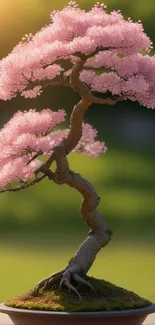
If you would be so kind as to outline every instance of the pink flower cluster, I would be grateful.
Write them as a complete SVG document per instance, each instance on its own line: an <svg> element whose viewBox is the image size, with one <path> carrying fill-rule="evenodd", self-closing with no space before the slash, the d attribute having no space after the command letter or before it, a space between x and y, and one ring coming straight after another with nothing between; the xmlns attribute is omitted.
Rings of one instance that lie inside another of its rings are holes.
<svg viewBox="0 0 155 325"><path fill-rule="evenodd" d="M140 104L149 108L155 108L155 56L144 55L137 53L132 55L124 56L120 56L112 51L102 51L97 54L95 58L89 58L84 66L90 69L88 70L83 70L80 75L80 79L91 87L92 90L103 93L110 92L114 95L119 95L134 101L138 100ZM101 72L104 66L105 71Z"/></svg>
<svg viewBox="0 0 155 325"><path fill-rule="evenodd" d="M40 95L42 91L41 82L46 79L52 80L59 76L63 71L63 69L57 60L60 59L69 60L74 66L79 52L81 53L90 54L98 48L101 50L97 56L89 59L86 66L89 67L90 71L82 71L81 80L92 85L92 90L103 92L109 91L113 94L121 95L132 100L137 100L142 104L148 107L155 107L154 87L155 71L154 66L155 58L148 55L146 57L138 53L144 50L149 52L152 48L152 44L149 38L144 32L143 27L140 21L134 23L131 19L125 20L120 11L113 11L107 14L105 5L98 2L87 12L79 8L76 1L70 1L68 5L62 10L53 11L51 14L51 23L43 28L34 35L27 36L17 45L7 57L0 61L0 99L7 100L15 96L19 93L26 97L32 98ZM95 70L95 67L100 67L109 68L114 71L98 76L91 70ZM25 88L32 83L32 89L28 90ZM37 86L33 87L33 83L37 81Z"/></svg>
<svg viewBox="0 0 155 325"><path fill-rule="evenodd" d="M37 156L44 155L51 155L55 147L60 144L60 142L68 136L69 129L54 131L53 130L59 123L63 122L65 118L65 114L64 110L60 110L56 113L49 109L42 110L41 112L37 112L33 109L30 110L24 112L18 111L0 131L0 171L1 169L0 178L0 188L2 188L16 180L26 181L34 177L34 173L42 164L41 160L37 159ZM75 152L80 152L85 153L96 158L101 152L106 152L106 147L104 143L95 140L98 132L92 128L89 124L83 124L83 133L82 137L74 151Z"/></svg>
<svg viewBox="0 0 155 325"><path fill-rule="evenodd" d="M107 148L104 142L96 141L95 142L97 135L97 130L93 128L90 124L86 123L87 124L83 123L83 129L82 136L78 144L73 151L74 152L81 152L86 154L90 156L91 157L97 158L98 157L100 153L105 153L107 150Z"/></svg>
<svg viewBox="0 0 155 325"><path fill-rule="evenodd" d="M26 111L22 113L21 111L17 112L1 130L0 133L0 145L1 149L0 154L0 167L1 171L0 176L0 186L1 188L5 186L15 180L25 180L30 178L34 176L35 169L38 169L41 164L41 161L37 159L31 160L37 154L42 154L46 152L52 153L52 149L62 140L62 134L58 135L53 138L50 134L54 127L65 120L65 112L61 110L57 112L54 112L49 109L44 110L40 112L35 112L37 111L31 109L27 113Z"/></svg>

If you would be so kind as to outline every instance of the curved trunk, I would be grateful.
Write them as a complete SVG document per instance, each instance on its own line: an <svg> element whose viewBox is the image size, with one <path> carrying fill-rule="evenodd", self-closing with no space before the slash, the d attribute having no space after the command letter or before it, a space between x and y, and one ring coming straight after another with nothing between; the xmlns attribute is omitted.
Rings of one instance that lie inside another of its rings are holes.
<svg viewBox="0 0 155 325"><path fill-rule="evenodd" d="M70 132L65 145L66 147L67 154L73 150L75 148L79 141L82 135L82 125L83 117L85 112L92 103L91 96L90 92L87 86L80 81L79 76L80 72L83 67L85 60L80 60L73 68L70 77L70 82L73 89L78 92L82 99L79 103L75 106L71 115L70 121L71 127Z"/></svg>
<svg viewBox="0 0 155 325"><path fill-rule="evenodd" d="M55 173L52 173L49 169L48 173L48 177L58 184L66 184L79 191L83 195L83 199L81 207L81 212L84 222L88 224L91 229L88 236L85 241L81 245L76 253L69 263L68 267L66 272L82 274L86 274L93 263L97 254L100 249L108 243L112 236L112 231L108 227L106 223L100 216L96 209L99 203L100 199L93 186L85 179L81 175L69 170L69 165L67 159L65 155L58 157L56 159L57 168ZM63 275L65 277L65 271Z"/></svg>
<svg viewBox="0 0 155 325"><path fill-rule="evenodd" d="M67 154L68 154L75 148L82 136L82 127L83 117L85 113L86 109L87 110L91 103L81 100L76 106L75 104L73 111L71 115L70 121L71 125L70 128L70 132L66 141L66 143L65 145Z"/></svg>

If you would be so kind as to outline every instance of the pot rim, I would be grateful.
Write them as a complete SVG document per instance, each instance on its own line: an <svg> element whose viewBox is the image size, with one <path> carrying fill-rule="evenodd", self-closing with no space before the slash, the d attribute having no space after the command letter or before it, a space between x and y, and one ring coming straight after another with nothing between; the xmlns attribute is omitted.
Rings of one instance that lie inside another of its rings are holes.
<svg viewBox="0 0 155 325"><path fill-rule="evenodd" d="M63 316L67 317L76 316L83 316L87 317L98 316L105 316L103 317L110 316L125 316L130 315L128 316L135 315L139 315L155 313L155 304L152 303L150 306L139 308L125 310L107 311L99 311L79 312L71 312L51 311L35 310L29 309L17 308L5 306L5 304L1 302L0 307L0 311L1 313L10 314L31 314L40 315Z"/></svg>

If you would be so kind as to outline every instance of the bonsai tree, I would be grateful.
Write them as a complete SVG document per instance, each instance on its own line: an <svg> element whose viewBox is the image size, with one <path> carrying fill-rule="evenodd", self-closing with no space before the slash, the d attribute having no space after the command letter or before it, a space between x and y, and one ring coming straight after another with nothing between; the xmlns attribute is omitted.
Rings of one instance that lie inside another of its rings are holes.
<svg viewBox="0 0 155 325"><path fill-rule="evenodd" d="M129 17L127 21L119 11L106 12L106 6L98 2L87 12L79 8L75 1L71 1L63 10L51 12L51 22L34 35L26 35L7 57L3 58L0 63L0 100L9 100L19 95L29 98L34 98L42 93L46 87L69 87L79 94L79 102L74 106L71 116L69 129L55 129L65 118L65 110L53 111L49 108L38 112L33 109L24 112L18 111L0 131L0 143L1 147L0 158L0 184L1 192L22 190L37 183L46 177L58 185L66 184L80 192L83 198L80 210L83 220L91 229L87 237L65 268L40 281L33 290L34 295L37 295L39 290L44 290L49 288L57 282L74 292L81 300L81 296L75 283L85 284L93 291L93 286L88 280L86 275L101 248L108 244L112 237L112 231L96 209L99 203L100 199L94 187L84 178L70 169L68 155L72 152L79 152L95 157L106 151L106 145L102 142L96 140L97 132L92 126L83 122L84 114L92 104L113 105L120 101L126 100L137 101L148 108L155 108L155 57L149 54L152 44L149 38L144 32L141 21L133 22ZM71 66L70 70L65 69L63 64L68 61ZM50 168L55 160L57 169L53 172ZM40 159L44 155L44 160Z"/></svg>

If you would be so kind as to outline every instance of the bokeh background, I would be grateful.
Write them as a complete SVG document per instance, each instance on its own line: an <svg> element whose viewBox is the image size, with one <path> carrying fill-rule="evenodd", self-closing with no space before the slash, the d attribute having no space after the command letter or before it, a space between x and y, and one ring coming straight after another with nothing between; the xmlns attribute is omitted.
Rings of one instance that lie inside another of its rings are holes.
<svg viewBox="0 0 155 325"><path fill-rule="evenodd" d="M155 272L155 174L154 170L155 158L155 111L143 107L136 103L126 101L113 107L92 106L85 117L85 121L93 124L99 131L99 138L105 141L109 148L107 153L98 159L93 159L77 154L71 154L69 158L71 169L80 173L91 181L94 185L102 199L99 208L101 215L106 218L114 233L113 239L108 246L100 252L89 274L107 280L136 292L155 302L154 276ZM81 197L77 192L66 186L58 186L46 180L32 188L19 192L0 194L0 302L30 289L42 278L64 267L88 232L88 227L83 223L79 213L79 208ZM6 56L25 34L30 32L34 33L49 22L50 12L54 9L61 9L68 2L63 0L0 0L0 58ZM7 102L0 101L0 127L18 110L33 108L41 109L49 107L54 110L61 108L67 109L68 116L67 125L73 106L79 99L78 95L73 93L70 89L53 89L48 89L38 98L29 101L19 97ZM105 0L109 10L114 9L121 9L126 17L130 16L135 20L141 19L148 35L155 41L155 1L127 0ZM91 0L79 0L78 2L84 9L88 9L97 1Z"/></svg>

